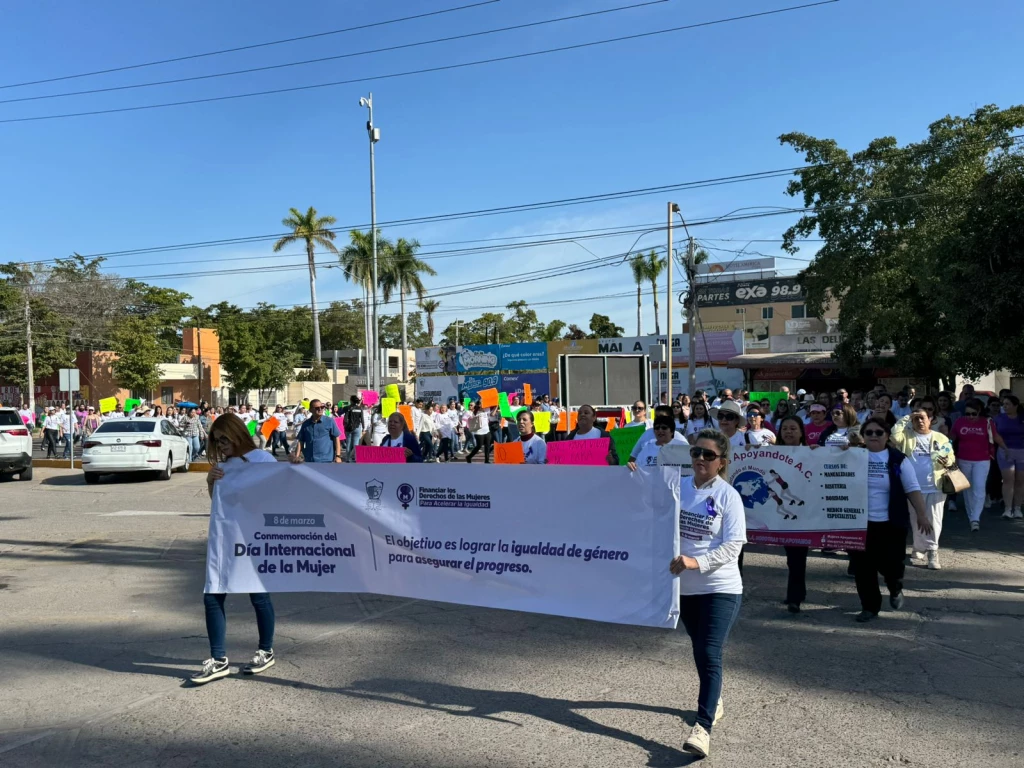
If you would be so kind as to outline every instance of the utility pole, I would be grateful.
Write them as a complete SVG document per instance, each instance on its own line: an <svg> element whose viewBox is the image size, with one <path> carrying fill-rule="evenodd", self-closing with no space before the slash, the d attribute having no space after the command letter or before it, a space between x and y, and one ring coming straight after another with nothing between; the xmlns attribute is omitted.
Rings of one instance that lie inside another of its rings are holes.
<svg viewBox="0 0 1024 768"><path fill-rule="evenodd" d="M29 409L35 417L34 369L33 364L32 335L30 301L26 293L25 299L26 345L27 375L28 397Z"/></svg>
<svg viewBox="0 0 1024 768"><path fill-rule="evenodd" d="M689 390L691 394L696 391L696 354L697 306L697 287L695 281L695 242L691 236L688 240L686 263L688 280L690 291L688 311L689 341Z"/></svg>
<svg viewBox="0 0 1024 768"><path fill-rule="evenodd" d="M378 347L379 333L377 300L378 280L378 262L375 187L375 145L380 139L380 130L374 127L373 118L373 99L372 92L367 96L360 99L360 105L369 109L369 118L367 122L367 130L369 139L370 161L371 232L372 240L372 355L368 353L368 360L372 358L374 382L371 388L379 391L382 384L379 366L379 351Z"/></svg>
<svg viewBox="0 0 1024 768"><path fill-rule="evenodd" d="M197 404L202 404L203 400L202 395L203 369L201 346L201 331L198 317L195 322L196 330L197 355L198 365L198 373L197 377L198 385L198 393ZM212 392L211 397L212 400Z"/></svg>
<svg viewBox="0 0 1024 768"><path fill-rule="evenodd" d="M679 212L679 205L669 202L667 206L667 285L666 308L667 318L666 322L667 342L667 403L671 406L673 395L672 375L673 371L673 346L672 323L672 284L674 255L673 250L673 214Z"/></svg>

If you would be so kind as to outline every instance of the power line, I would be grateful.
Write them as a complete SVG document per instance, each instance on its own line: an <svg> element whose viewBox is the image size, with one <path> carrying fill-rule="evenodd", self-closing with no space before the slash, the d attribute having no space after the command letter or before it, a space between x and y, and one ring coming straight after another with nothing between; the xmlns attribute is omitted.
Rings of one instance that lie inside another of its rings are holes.
<svg viewBox="0 0 1024 768"><path fill-rule="evenodd" d="M140 111L197 104L201 104L312 90L455 70L484 65L524 59L651 37L800 10L836 3L840 0L820 0L810 3L692 24L540 50L465 62L322 83L203 98L136 106L17 118L0 119L0 124L30 122Z"/></svg>
<svg viewBox="0 0 1024 768"><path fill-rule="evenodd" d="M41 95L20 97L0 100L0 104L45 100L75 96L122 91L213 79L300 66L395 51L520 30L640 8L664 3L670 0L648 0L640 3L550 19L402 44L336 55L230 71L125 85Z"/></svg>
<svg viewBox="0 0 1024 768"><path fill-rule="evenodd" d="M492 4L499 0L484 0L471 4L361 25L267 42L252 44L202 53L188 55L142 63L49 78L10 84L0 85L1 90L88 77L167 64L284 44L384 26L446 14Z"/></svg>

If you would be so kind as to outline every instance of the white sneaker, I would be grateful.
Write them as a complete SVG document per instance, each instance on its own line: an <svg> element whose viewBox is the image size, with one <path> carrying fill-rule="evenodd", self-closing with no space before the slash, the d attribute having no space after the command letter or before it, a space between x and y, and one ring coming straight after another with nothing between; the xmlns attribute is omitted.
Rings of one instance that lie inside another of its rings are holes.
<svg viewBox="0 0 1024 768"><path fill-rule="evenodd" d="M1007 509L1002 513L1001 517L1004 519L1013 519L1014 515L1013 510Z"/></svg>
<svg viewBox="0 0 1024 768"><path fill-rule="evenodd" d="M978 532L980 529L980 523L977 521L972 521L970 524L970 528L971 532Z"/></svg>
<svg viewBox="0 0 1024 768"><path fill-rule="evenodd" d="M912 564L917 565L922 565L926 562L926 557L925 552L913 551L910 558Z"/></svg>
<svg viewBox="0 0 1024 768"><path fill-rule="evenodd" d="M724 717L724 709L723 700L720 696L716 709L713 720L713 725L717 725L720 720Z"/></svg>
<svg viewBox="0 0 1024 768"><path fill-rule="evenodd" d="M1017 507L1012 510L1012 515L1014 519L1024 519L1024 512L1022 512L1021 508Z"/></svg>
<svg viewBox="0 0 1024 768"><path fill-rule="evenodd" d="M191 682L195 685L202 685L214 680L228 676L230 673L229 658L225 657L221 659L211 658L204 661L202 669L190 677Z"/></svg>
<svg viewBox="0 0 1024 768"><path fill-rule="evenodd" d="M699 724L695 724L692 729L690 735L685 742L683 746L683 750L698 757L703 758L709 754L710 742L710 737L708 732Z"/></svg>
<svg viewBox="0 0 1024 768"><path fill-rule="evenodd" d="M942 567L939 562L938 555L938 551L928 551L927 556L927 568L933 570L940 570Z"/></svg>

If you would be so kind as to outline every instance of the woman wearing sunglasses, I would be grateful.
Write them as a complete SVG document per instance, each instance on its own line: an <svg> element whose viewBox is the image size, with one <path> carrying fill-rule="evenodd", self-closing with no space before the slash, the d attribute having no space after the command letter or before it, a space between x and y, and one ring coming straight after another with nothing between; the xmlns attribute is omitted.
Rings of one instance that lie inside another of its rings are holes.
<svg viewBox="0 0 1024 768"><path fill-rule="evenodd" d="M236 414L225 414L214 422L209 432L208 455L211 466L207 476L208 491L212 499L215 484L228 473L235 472L247 464L264 463L276 463L276 459L264 451L255 448L244 422ZM226 631L225 594L206 592L204 596L206 624L211 651L201 670L189 678L193 684L200 685L228 676L230 670L226 649ZM257 674L275 664L273 645L275 626L275 615L270 595L266 593L251 593L249 597L255 611L259 638L258 649L249 664L242 668L243 674Z"/></svg>
<svg viewBox="0 0 1024 768"><path fill-rule="evenodd" d="M881 607L881 597L877 576L881 572L890 593L889 603L893 610L900 610L904 603L903 588L906 535L911 525L910 507L913 508L918 529L927 534L932 532L915 470L910 460L898 449L888 445L889 431L884 419L872 417L861 427L868 452L868 518L865 550L851 551L850 556L862 609L855 620L862 623L876 619Z"/></svg>
<svg viewBox="0 0 1024 768"><path fill-rule="evenodd" d="M656 467L658 463L658 457L662 447L671 443L684 445L688 443L676 432L672 417L659 412L655 417L653 424L653 439L646 440L636 456L631 458L627 465L634 472L638 467Z"/></svg>
<svg viewBox="0 0 1024 768"><path fill-rule="evenodd" d="M863 446L863 441L860 435L860 426L856 411L850 404L839 404L833 406L831 423L818 437L817 445L824 446L846 447L851 446Z"/></svg>
<svg viewBox="0 0 1024 768"><path fill-rule="evenodd" d="M771 445L777 442L775 434L770 430L766 428L762 410L756 405L751 405L747 411L747 427L744 440L747 445Z"/></svg>
<svg viewBox="0 0 1024 768"><path fill-rule="evenodd" d="M986 488L991 458L995 453L996 446L1003 447L1005 443L994 427L991 419L984 415L983 405L979 399L971 398L966 402L963 416L957 419L952 428L952 439L958 466L968 479L970 486L963 494L972 533L980 530L980 519L984 505Z"/></svg>
<svg viewBox="0 0 1024 768"><path fill-rule="evenodd" d="M697 434L690 452L694 475L680 479L680 555L671 561L670 570L680 581L680 617L691 640L700 684L696 720L683 750L700 757L708 756L711 728L724 714L722 699L722 654L727 638L740 610L743 587L737 560L746 541L745 515L740 495L727 481L730 441L723 433L708 429Z"/></svg>

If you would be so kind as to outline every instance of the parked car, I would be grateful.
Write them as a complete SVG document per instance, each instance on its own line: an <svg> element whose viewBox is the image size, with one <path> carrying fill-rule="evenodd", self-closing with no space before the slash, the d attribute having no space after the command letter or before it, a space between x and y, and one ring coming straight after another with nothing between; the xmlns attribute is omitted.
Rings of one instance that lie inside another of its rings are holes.
<svg viewBox="0 0 1024 768"><path fill-rule="evenodd" d="M103 474L138 472L156 472L158 479L169 480L172 472L176 470L187 472L190 464L190 451L188 442L172 422L162 417L137 418L109 420L101 424L84 443L81 461L86 483L96 483Z"/></svg>
<svg viewBox="0 0 1024 768"><path fill-rule="evenodd" d="M33 475L32 462L32 437L30 429L25 425L17 410L13 408L0 408L0 476L17 474L20 480L31 480Z"/></svg>

